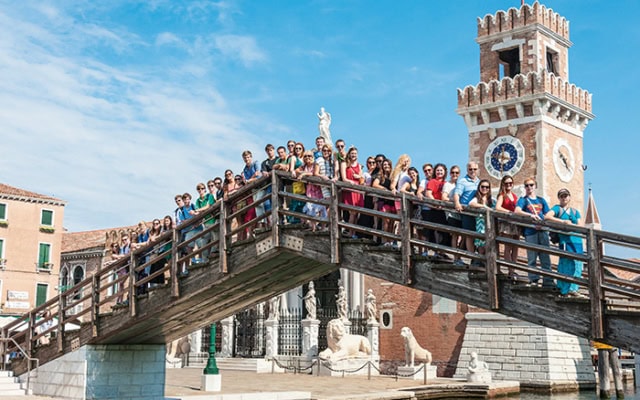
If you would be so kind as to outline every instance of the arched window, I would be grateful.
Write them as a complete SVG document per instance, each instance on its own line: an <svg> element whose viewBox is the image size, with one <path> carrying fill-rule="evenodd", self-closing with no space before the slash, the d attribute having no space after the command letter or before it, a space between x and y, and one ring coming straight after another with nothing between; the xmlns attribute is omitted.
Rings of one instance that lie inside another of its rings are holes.
<svg viewBox="0 0 640 400"><path fill-rule="evenodd" d="M67 290L70 286L69 285L69 273L68 269L65 265L61 270L60 277L60 291L63 292Z"/></svg>
<svg viewBox="0 0 640 400"><path fill-rule="evenodd" d="M73 283L72 285L74 286L79 283L84 279L84 269L79 265L73 269ZM78 290L74 297L75 301L76 300L80 299L81 295L80 290Z"/></svg>

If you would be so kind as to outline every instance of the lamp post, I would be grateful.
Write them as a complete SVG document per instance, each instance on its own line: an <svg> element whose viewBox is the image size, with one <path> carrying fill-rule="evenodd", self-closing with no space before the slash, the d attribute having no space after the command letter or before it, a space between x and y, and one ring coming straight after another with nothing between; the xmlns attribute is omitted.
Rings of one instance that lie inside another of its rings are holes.
<svg viewBox="0 0 640 400"><path fill-rule="evenodd" d="M204 370L204 375L219 375L219 370L216 363L215 356L216 351L215 346L216 329L216 325L217 324L213 323L210 328L209 349L209 356L207 364Z"/></svg>
<svg viewBox="0 0 640 400"><path fill-rule="evenodd" d="M221 376L215 360L215 347L216 325L212 324L210 329L209 352L209 356L206 367L204 368L201 383L201 390L206 391L221 391Z"/></svg>

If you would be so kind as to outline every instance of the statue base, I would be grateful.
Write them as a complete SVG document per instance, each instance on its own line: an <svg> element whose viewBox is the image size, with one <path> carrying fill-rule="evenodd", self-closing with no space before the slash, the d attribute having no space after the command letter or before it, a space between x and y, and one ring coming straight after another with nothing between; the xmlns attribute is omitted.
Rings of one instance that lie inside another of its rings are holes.
<svg viewBox="0 0 640 400"><path fill-rule="evenodd" d="M323 376L334 376L353 375L368 375L377 376L380 374L378 370L380 369L379 357L356 357L335 361L319 360L319 365L314 365L313 370L313 374ZM368 361L372 364L367 365Z"/></svg>
<svg viewBox="0 0 640 400"><path fill-rule="evenodd" d="M221 391L221 374L203 374L201 380L201 391L210 392L217 392Z"/></svg>
<svg viewBox="0 0 640 400"><path fill-rule="evenodd" d="M424 380L424 370L420 370L421 365L415 365L413 366L398 366L397 371L398 377L403 379ZM429 379L437 379L437 366L431 365L425 365L427 373L426 378Z"/></svg>
<svg viewBox="0 0 640 400"><path fill-rule="evenodd" d="M473 373L468 374L467 378L467 382L472 383L491 383L492 381L491 372L489 371L485 371L481 372Z"/></svg>

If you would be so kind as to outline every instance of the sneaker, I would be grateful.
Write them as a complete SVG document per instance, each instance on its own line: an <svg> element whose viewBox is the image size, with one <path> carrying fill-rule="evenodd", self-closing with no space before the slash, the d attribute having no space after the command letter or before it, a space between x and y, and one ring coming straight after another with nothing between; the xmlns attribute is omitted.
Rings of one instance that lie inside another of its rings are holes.
<svg viewBox="0 0 640 400"><path fill-rule="evenodd" d="M466 265L464 261L460 259L454 261L453 265L459 267L466 267Z"/></svg>
<svg viewBox="0 0 640 400"><path fill-rule="evenodd" d="M540 285L540 281L538 280L530 280L527 284L528 287L539 287Z"/></svg>

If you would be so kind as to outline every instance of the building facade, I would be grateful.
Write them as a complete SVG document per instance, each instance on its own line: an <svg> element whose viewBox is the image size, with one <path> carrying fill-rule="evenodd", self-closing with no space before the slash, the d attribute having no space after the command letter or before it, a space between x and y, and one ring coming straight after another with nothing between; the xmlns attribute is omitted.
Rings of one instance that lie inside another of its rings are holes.
<svg viewBox="0 0 640 400"><path fill-rule="evenodd" d="M56 198L32 192L0 183L0 315L20 315L57 295L60 267L59 263L61 250L65 201Z"/></svg>

